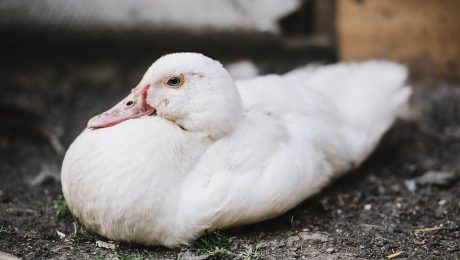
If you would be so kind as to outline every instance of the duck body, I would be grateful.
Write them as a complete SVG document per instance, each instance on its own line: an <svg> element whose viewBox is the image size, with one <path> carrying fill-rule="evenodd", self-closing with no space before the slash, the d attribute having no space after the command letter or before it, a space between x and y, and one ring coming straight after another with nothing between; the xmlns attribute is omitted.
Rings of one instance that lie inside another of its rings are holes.
<svg viewBox="0 0 460 260"><path fill-rule="evenodd" d="M375 148L384 132L389 128L410 94L410 89L404 86L406 71L403 66L386 62L370 62L359 64L343 64L320 67L305 67L281 76L270 75L237 82L234 87L238 94L223 95L222 104L230 96L230 113L222 112L232 123L213 125L214 118L219 116L220 106L191 111L200 118L210 117L202 125L200 120L189 121L181 117L182 113L166 114L175 108L161 110L161 101L150 100L157 110L157 116L145 116L124 121L109 127L85 130L70 147L63 162L62 173L63 192L72 213L85 227L110 239L150 245L162 245L170 247L185 244L210 230L252 223L275 217L287 211L323 188L334 178L359 165ZM194 107L200 106L198 97L192 100ZM168 104L178 97L169 97ZM162 96L161 91L151 95Z"/></svg>

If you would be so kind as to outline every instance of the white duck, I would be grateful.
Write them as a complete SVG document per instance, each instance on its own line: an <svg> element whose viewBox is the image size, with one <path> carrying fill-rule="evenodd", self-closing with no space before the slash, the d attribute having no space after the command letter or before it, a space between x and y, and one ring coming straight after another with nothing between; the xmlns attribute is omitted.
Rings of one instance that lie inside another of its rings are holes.
<svg viewBox="0 0 460 260"><path fill-rule="evenodd" d="M403 85L407 74L404 66L382 61L302 68L283 75L267 75L235 83L220 63L198 53L178 53L164 56L153 64L130 95L110 110L90 120L87 129L76 139L67 152L62 168L63 193L74 216L87 228L110 239L152 245L176 246L197 238L207 230L251 223L275 217L289 210L328 184L331 179L360 164L378 144L380 138L392 123L401 107L406 103L411 91Z"/></svg>

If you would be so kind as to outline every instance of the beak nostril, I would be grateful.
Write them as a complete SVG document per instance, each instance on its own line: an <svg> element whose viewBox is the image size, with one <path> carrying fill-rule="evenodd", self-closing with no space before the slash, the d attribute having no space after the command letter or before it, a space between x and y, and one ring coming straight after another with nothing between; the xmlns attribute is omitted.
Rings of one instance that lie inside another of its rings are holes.
<svg viewBox="0 0 460 260"><path fill-rule="evenodd" d="M134 105L135 102L132 100L130 100L126 102L125 105L126 107L130 107Z"/></svg>

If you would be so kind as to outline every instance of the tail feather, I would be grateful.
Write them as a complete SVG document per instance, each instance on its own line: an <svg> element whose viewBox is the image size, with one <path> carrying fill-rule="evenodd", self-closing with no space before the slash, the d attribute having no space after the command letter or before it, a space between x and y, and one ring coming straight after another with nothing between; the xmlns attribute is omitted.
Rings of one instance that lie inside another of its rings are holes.
<svg viewBox="0 0 460 260"><path fill-rule="evenodd" d="M285 74L289 78L301 78L307 87L314 89L319 92L334 104L342 117L345 125L343 135L348 144L353 161L358 164L368 156L371 151L375 148L383 134L387 131L397 117L399 113L406 104L411 94L411 88L405 84L408 72L404 65L387 61L368 61L359 63L344 63L326 66L308 66Z"/></svg>

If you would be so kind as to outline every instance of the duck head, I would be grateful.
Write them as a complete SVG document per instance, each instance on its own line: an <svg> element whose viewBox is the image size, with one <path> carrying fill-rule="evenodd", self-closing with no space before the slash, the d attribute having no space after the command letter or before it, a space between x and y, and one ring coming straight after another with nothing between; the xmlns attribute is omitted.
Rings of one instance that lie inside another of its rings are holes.
<svg viewBox="0 0 460 260"><path fill-rule="evenodd" d="M241 117L242 111L240 97L234 82L228 73L219 62L198 53L176 53L163 56L151 65L138 85L133 89L129 95L112 108L105 112L92 118L88 123L88 128L94 129L114 126L125 121L146 116L159 116L176 124L187 131L208 133L213 138L218 138L233 130Z"/></svg>

